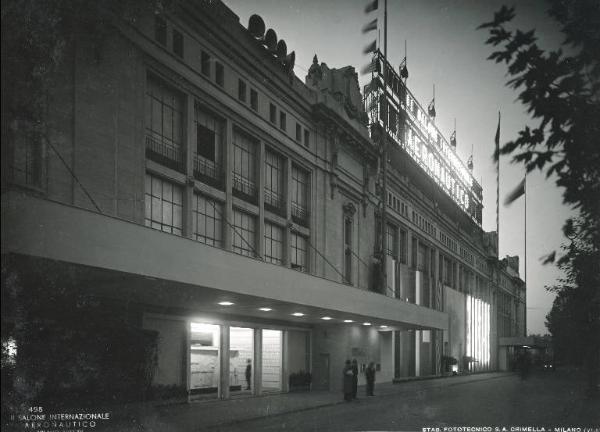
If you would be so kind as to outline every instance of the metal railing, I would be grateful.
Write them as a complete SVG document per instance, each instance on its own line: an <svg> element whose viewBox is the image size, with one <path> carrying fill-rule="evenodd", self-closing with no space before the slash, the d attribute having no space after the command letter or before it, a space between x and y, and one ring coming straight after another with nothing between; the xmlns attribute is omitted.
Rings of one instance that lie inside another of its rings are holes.
<svg viewBox="0 0 600 432"><path fill-rule="evenodd" d="M299 203L291 202L291 211L292 219L297 223L301 225L308 226L309 218L309 212L307 208L298 204Z"/></svg>
<svg viewBox="0 0 600 432"><path fill-rule="evenodd" d="M160 141L153 137L146 135L146 157L150 160L183 173L185 170L184 159L181 147Z"/></svg>
<svg viewBox="0 0 600 432"><path fill-rule="evenodd" d="M270 190L265 188L264 193L264 201L265 209L285 217L286 210L284 205L285 203L282 196Z"/></svg>
<svg viewBox="0 0 600 432"><path fill-rule="evenodd" d="M199 155L195 155L194 158L193 174L196 179L205 183L218 187L222 187L223 183L222 169L220 164L214 161L209 160Z"/></svg>
<svg viewBox="0 0 600 432"><path fill-rule="evenodd" d="M256 203L257 199L257 189L255 184L252 180L247 179L236 173L233 173L233 191L234 195L246 200Z"/></svg>

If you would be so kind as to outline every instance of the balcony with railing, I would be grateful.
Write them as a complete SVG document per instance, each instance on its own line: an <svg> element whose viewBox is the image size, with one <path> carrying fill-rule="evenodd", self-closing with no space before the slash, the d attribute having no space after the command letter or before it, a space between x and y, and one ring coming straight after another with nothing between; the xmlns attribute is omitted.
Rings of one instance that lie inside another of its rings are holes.
<svg viewBox="0 0 600 432"><path fill-rule="evenodd" d="M223 176L222 167L220 163L210 160L196 154L194 157L193 172L194 178L202 182L218 188L222 188L224 183L223 180Z"/></svg>
<svg viewBox="0 0 600 432"><path fill-rule="evenodd" d="M308 227L309 223L309 217L310 215L308 209L304 206L292 201L291 206L291 210L292 220L296 223L300 225Z"/></svg>
<svg viewBox="0 0 600 432"><path fill-rule="evenodd" d="M239 198L243 199L252 203L257 204L257 188L255 182L252 181L236 173L233 173L233 195Z"/></svg>
<svg viewBox="0 0 600 432"><path fill-rule="evenodd" d="M183 173L185 172L184 156L181 147L171 142L164 141L159 138L148 135L146 137L146 158L167 167Z"/></svg>
<svg viewBox="0 0 600 432"><path fill-rule="evenodd" d="M264 193L264 205L266 210L284 217L286 216L285 202L281 194L276 193L269 189L265 188Z"/></svg>

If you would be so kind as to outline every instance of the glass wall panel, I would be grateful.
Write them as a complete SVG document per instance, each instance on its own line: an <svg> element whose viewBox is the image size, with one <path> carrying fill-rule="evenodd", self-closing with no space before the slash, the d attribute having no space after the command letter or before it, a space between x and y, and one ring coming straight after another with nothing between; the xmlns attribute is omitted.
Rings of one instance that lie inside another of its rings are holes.
<svg viewBox="0 0 600 432"><path fill-rule="evenodd" d="M281 391L282 387L282 331L278 330L270 330L266 329L262 331L262 387L263 391Z"/></svg>
<svg viewBox="0 0 600 432"><path fill-rule="evenodd" d="M193 322L191 323L190 358L190 393L193 398L218 398L220 376L219 357L220 333L220 325Z"/></svg>
<svg viewBox="0 0 600 432"><path fill-rule="evenodd" d="M229 378L230 392L232 396L240 394L252 394L254 386L254 331L252 328L230 327L230 374Z"/></svg>

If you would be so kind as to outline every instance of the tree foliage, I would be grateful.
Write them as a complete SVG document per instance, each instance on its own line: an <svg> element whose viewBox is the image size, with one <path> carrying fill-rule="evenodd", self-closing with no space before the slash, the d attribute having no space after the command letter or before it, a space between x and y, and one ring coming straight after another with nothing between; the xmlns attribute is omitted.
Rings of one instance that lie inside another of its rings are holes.
<svg viewBox="0 0 600 432"><path fill-rule="evenodd" d="M535 127L527 126L519 132L518 138L503 145L500 154L513 154L513 161L525 164L528 171L539 169L545 171L547 176L557 175L557 185L564 188L564 202L580 210L583 218L600 215L600 153L599 148L600 120L600 3L594 0L575 2L552 0L550 4L549 15L557 21L566 37L564 43L565 49L546 51L538 46L535 31L508 30L508 26L515 16L515 9L504 6L495 15L493 21L481 25L480 28L489 29L490 37L485 42L497 48L488 58L498 63L506 63L510 79L506 84L519 92L518 98L527 108L533 119L538 120ZM599 229L597 224L588 228Z"/></svg>
<svg viewBox="0 0 600 432"><path fill-rule="evenodd" d="M518 92L518 98L528 110L536 126L526 126L520 131L517 139L504 144L495 158L501 154L512 155L513 162L525 164L527 171L540 170L548 177L555 175L556 183L563 191L563 201L578 211L578 217L566 221L563 231L568 240L557 263L566 276L557 287L550 288L558 294L551 312L547 315L547 324L556 344L571 357L578 356L585 362L589 375L590 390L597 390L600 355L600 95L600 2L593 0L573 2L561 0L549 0L548 14L556 21L565 37L562 47L552 50L544 50L538 44L534 30L509 29L516 9L504 6L494 15L494 19L479 26L490 31L486 43L496 48L488 59L505 64L510 78L507 85Z"/></svg>

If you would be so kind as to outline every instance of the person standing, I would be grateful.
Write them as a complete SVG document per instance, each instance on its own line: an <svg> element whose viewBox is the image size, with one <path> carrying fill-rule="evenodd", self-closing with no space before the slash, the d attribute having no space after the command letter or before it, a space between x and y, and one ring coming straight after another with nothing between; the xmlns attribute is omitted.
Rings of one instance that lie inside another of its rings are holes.
<svg viewBox="0 0 600 432"><path fill-rule="evenodd" d="M356 399L357 397L358 374L358 367L357 360L353 358L352 363L352 399Z"/></svg>
<svg viewBox="0 0 600 432"><path fill-rule="evenodd" d="M376 370L375 369L374 362L370 362L365 372L367 385L366 390L367 397L368 396L374 396L374 387Z"/></svg>
<svg viewBox="0 0 600 432"><path fill-rule="evenodd" d="M250 390L251 388L252 367L251 363L251 359L247 359L247 365L245 371L245 379L246 377L247 386L246 390Z"/></svg>
<svg viewBox="0 0 600 432"><path fill-rule="evenodd" d="M345 365L343 369L343 383L344 401L351 401L352 397L352 393L353 375L352 368L350 360L346 360Z"/></svg>

